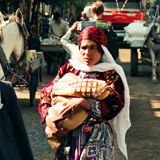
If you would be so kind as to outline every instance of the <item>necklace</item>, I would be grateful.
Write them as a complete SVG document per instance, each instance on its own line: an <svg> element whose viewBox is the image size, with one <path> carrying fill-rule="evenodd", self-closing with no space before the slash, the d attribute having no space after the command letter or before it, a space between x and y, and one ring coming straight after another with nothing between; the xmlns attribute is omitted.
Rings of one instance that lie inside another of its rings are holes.
<svg viewBox="0 0 160 160"><path fill-rule="evenodd" d="M117 7L118 11L118 12L123 11L124 7L125 7L127 2L129 1L127 0L125 0L125 1L121 9L119 7L118 0L115 0L116 2Z"/></svg>

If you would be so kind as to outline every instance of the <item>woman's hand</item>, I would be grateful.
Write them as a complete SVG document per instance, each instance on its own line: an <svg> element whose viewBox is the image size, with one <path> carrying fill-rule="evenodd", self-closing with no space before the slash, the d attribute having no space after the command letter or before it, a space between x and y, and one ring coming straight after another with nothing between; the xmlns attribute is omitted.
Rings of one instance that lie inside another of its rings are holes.
<svg viewBox="0 0 160 160"><path fill-rule="evenodd" d="M58 96L52 100L52 104L61 103L62 106L64 106L59 108L61 108L59 113L62 118L65 117L71 116L76 112L77 112L82 109L89 110L91 110L91 106L89 101L87 99L83 98L71 97L73 98L65 98ZM59 122L58 121L54 122L53 120L53 116L52 111L51 109L48 113L48 115L46 117L46 127L45 131L47 136L47 138L51 138L58 139L64 136L66 134L63 132L63 128L58 125L55 125ZM53 107L54 109L54 106Z"/></svg>
<svg viewBox="0 0 160 160"><path fill-rule="evenodd" d="M70 29L72 33L75 31L77 31L78 21L74 22L74 23L71 27Z"/></svg>
<svg viewBox="0 0 160 160"><path fill-rule="evenodd" d="M71 113L71 117L75 112L77 112L82 109L89 110L91 110L91 106L89 101L87 99L83 98L72 97L67 103L64 104L66 104L64 108L60 113L60 114L63 118L66 114Z"/></svg>
<svg viewBox="0 0 160 160"><path fill-rule="evenodd" d="M63 131L64 129L61 127L55 124L57 123L53 122L52 123L52 119L49 114L48 116L47 114L46 119L46 125L45 132L47 136L47 138L61 139L65 134Z"/></svg>

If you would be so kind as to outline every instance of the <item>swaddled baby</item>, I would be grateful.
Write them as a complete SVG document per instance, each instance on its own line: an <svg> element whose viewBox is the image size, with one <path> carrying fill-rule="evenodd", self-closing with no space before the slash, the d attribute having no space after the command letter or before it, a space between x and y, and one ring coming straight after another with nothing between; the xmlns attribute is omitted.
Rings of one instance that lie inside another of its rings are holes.
<svg viewBox="0 0 160 160"><path fill-rule="evenodd" d="M115 92L112 86L106 84L106 82L102 80L92 79L82 79L71 73L68 73L62 77L57 83L55 83L51 93L52 100L51 102L51 106L48 111L48 116L46 117L46 121L48 118L58 126L56 127L61 129L60 136L60 137L53 139L53 138L49 139L49 143L54 151L56 152L61 143L62 137L70 131L76 128L83 123L83 122L88 116L88 115L87 111L83 109L79 110L73 114L72 111L71 111L63 117L61 114L66 108L67 104L68 101L73 97L93 98L94 99L102 100L108 96L112 91ZM48 138L53 136L51 132L50 134L52 135L47 135ZM46 126L46 130L49 130L49 126Z"/></svg>

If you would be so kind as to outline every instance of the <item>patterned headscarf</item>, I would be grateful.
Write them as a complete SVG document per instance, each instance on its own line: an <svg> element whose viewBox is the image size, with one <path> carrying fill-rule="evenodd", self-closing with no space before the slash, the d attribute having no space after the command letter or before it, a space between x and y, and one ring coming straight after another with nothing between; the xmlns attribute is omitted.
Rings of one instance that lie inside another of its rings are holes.
<svg viewBox="0 0 160 160"><path fill-rule="evenodd" d="M90 40L98 43L104 45L102 46L106 46L107 42L107 37L104 32L100 29L93 26L89 26L91 27L87 27L80 33L78 41L81 42L83 40Z"/></svg>

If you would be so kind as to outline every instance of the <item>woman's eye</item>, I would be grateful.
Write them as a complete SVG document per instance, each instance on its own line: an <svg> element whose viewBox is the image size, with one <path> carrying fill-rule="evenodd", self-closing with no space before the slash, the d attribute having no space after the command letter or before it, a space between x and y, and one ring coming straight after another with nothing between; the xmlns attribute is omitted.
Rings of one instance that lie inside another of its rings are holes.
<svg viewBox="0 0 160 160"><path fill-rule="evenodd" d="M89 49L90 50L94 50L98 48L96 46L92 46L88 47L84 46L80 48L80 49L84 50Z"/></svg>
<svg viewBox="0 0 160 160"><path fill-rule="evenodd" d="M88 47L83 47L80 49L86 50L87 48Z"/></svg>
<svg viewBox="0 0 160 160"><path fill-rule="evenodd" d="M93 50L96 48L93 46L91 46L90 49Z"/></svg>

